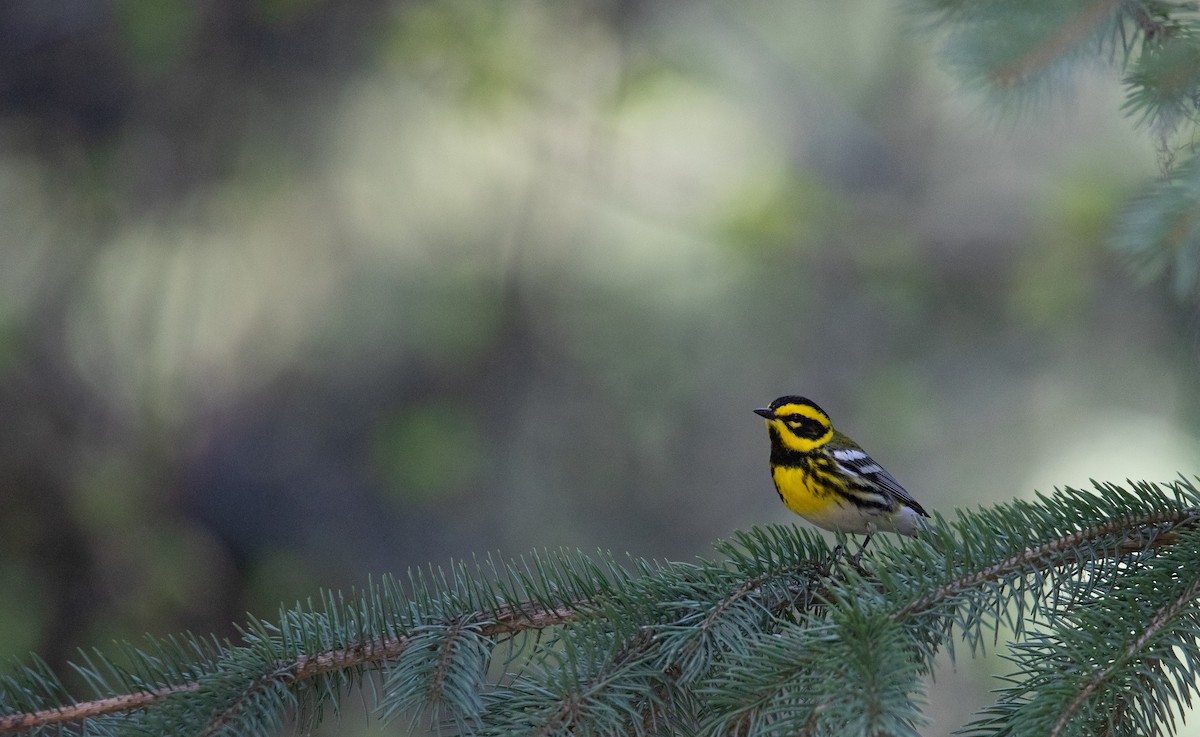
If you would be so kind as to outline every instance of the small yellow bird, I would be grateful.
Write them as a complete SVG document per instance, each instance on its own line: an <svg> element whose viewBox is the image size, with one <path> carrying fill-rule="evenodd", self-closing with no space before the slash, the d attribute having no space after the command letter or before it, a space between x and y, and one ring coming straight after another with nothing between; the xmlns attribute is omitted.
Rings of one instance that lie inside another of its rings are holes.
<svg viewBox="0 0 1200 737"><path fill-rule="evenodd" d="M926 529L927 512L890 474L853 440L834 429L827 413L812 401L800 396L789 395L778 398L766 408L754 409L755 413L765 418L771 444L770 466L773 481L780 498L789 509L819 527L839 533L866 534L858 557L875 531L886 531L913 536Z"/></svg>

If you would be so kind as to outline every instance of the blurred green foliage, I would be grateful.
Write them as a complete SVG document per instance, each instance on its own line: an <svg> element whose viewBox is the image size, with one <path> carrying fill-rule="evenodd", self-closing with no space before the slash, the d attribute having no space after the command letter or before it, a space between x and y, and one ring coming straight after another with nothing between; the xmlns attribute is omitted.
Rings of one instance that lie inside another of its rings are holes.
<svg viewBox="0 0 1200 737"><path fill-rule="evenodd" d="M433 404L408 408L402 415L388 418L376 432L373 458L383 479L384 488L400 495L401 504L433 502L460 491L469 484L477 488L486 489L487 479L484 473L490 464L486 451L489 446L474 407L451 401L442 401Z"/></svg>
<svg viewBox="0 0 1200 737"><path fill-rule="evenodd" d="M189 36L197 24L196 10L192 4L181 0L117 0L115 7L121 32L121 48L127 53L136 69L154 74L164 74L187 52Z"/></svg>
<svg viewBox="0 0 1200 737"><path fill-rule="evenodd" d="M600 547L647 556L688 557L739 526L790 519L770 488L762 424L749 410L783 393L802 392L817 400L930 507L942 511L1031 493L1033 481L1083 485L1065 456L1100 447L1122 477L1163 479L1194 464L1199 413L1192 316L1153 288L1139 288L1103 243L1114 228L1114 210L1156 170L1154 147L1121 114L1121 82L1108 72L1077 72L1078 94L1002 126L955 85L901 10L888 2L706 4L702 3L305 1L238 4L115 3L112 17L19 3L1 12L0 93L0 254L0 416L0 654L35 649L56 667L79 645L185 629L231 635L229 622L375 573L497 550L514 555L536 546ZM1195 206L1178 168L1179 213ZM1161 276L1159 250L1138 261ZM962 678L966 700L980 685Z"/></svg>

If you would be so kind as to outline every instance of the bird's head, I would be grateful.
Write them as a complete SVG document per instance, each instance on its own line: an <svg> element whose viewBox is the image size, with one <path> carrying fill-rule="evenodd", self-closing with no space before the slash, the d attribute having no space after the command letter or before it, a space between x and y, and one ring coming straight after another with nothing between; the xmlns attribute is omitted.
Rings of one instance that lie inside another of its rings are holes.
<svg viewBox="0 0 1200 737"><path fill-rule="evenodd" d="M829 417L825 411L809 399L793 395L786 395L775 400L767 407L753 410L764 418L773 441L781 444L787 449L802 452L810 452L832 439L834 431Z"/></svg>

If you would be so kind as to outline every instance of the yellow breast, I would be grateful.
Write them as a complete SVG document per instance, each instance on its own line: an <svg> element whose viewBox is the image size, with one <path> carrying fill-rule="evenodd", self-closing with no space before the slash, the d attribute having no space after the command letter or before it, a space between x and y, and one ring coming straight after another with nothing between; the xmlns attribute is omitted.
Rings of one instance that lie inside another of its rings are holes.
<svg viewBox="0 0 1200 737"><path fill-rule="evenodd" d="M834 486L840 483L836 476L824 473L818 468L802 468L775 466L772 470L773 480L785 504L789 509L817 526L836 532L858 534L884 530L913 536L923 525L919 514L909 506L897 505L890 507L864 506L855 503L844 485Z"/></svg>
<svg viewBox="0 0 1200 737"><path fill-rule="evenodd" d="M780 466L775 466L772 472L774 482L779 493L786 506L795 513L807 518L820 517L832 505L836 506L838 502L836 495L830 490L821 485L813 475L800 468Z"/></svg>

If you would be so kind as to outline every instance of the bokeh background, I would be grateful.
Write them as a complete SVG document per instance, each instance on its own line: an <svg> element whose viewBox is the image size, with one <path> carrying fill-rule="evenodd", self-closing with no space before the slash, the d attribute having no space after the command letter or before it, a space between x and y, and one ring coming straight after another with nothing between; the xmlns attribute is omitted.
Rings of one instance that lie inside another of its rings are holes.
<svg viewBox="0 0 1200 737"><path fill-rule="evenodd" d="M38 654L57 669L80 647L186 630L232 637L247 611L270 619L281 603L454 558L564 546L678 560L709 553L712 541L749 525L793 521L769 485L763 423L749 411L786 392L814 397L928 507L946 513L1096 479L1165 479L1197 469L1200 410L1196 317L1156 284L1139 284L1103 245L1116 211L1158 171L1154 140L1121 115L1119 75L1107 66L1080 73L1038 104L1001 113L957 86L939 66L935 46L891 0L713 3L624 0L208 0L7 0L0 12L0 656ZM957 728L986 697L996 660L962 663L931 686L931 736ZM352 720L328 727L331 734L398 733Z"/></svg>

